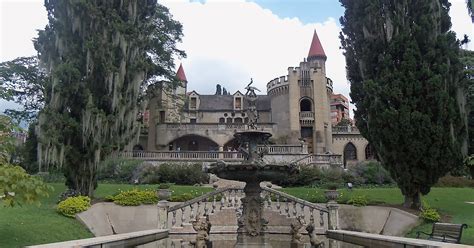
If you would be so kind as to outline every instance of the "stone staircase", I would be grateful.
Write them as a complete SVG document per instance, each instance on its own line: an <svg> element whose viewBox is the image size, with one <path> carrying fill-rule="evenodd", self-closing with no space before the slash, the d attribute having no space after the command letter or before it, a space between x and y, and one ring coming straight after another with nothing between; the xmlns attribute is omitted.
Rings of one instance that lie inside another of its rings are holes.
<svg viewBox="0 0 474 248"><path fill-rule="evenodd" d="M242 212L240 199L244 197L243 189L239 188L222 188L187 202L171 207L168 213L168 222L170 227L170 234L195 234L196 232L193 228L191 222L197 219L208 215L211 226L210 234L235 234L237 230L237 223L238 215ZM302 224L313 224L315 234L324 234L328 227L328 213L324 204L313 204L267 187L262 187L262 197L264 200L264 218L268 221L266 233L271 234L292 234L291 224L300 221L305 222ZM308 233L303 230L302 234Z"/></svg>

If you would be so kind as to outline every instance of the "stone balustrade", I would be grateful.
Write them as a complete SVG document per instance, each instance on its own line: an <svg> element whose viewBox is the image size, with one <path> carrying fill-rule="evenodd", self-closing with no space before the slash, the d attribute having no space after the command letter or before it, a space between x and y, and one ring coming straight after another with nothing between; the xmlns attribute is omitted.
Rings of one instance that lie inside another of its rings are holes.
<svg viewBox="0 0 474 248"><path fill-rule="evenodd" d="M162 151L156 152L134 151L124 151L112 155L113 157L128 158L140 159L145 160L180 161L214 161L218 160L231 161L239 161L243 160L243 156L241 152L236 152L200 151Z"/></svg>
<svg viewBox="0 0 474 248"><path fill-rule="evenodd" d="M349 133L360 134L360 133L358 129L356 126L333 126L332 128L332 132L335 133Z"/></svg>
<svg viewBox="0 0 474 248"><path fill-rule="evenodd" d="M168 228L171 229L178 227L185 227L185 225L190 223L198 218L214 214L225 208L241 209L241 203L240 199L244 196L243 189L239 188L221 188L198 197L182 203L169 207L167 211L168 213L168 218L171 220L168 224Z"/></svg>
<svg viewBox="0 0 474 248"><path fill-rule="evenodd" d="M329 209L326 207L312 203L268 187L262 187L262 198L265 200L264 203L265 208L276 211L283 215L287 216L288 218L292 218L299 219L307 225L311 225L315 228L319 228L327 231L328 226L331 226L331 221L334 222L338 220L329 220Z"/></svg>
<svg viewBox="0 0 474 248"><path fill-rule="evenodd" d="M208 152L202 151L161 151L155 152L133 151L126 151L112 154L112 157L136 159L150 161L167 161L184 162L188 161L193 162L213 162L220 160L227 162L232 162L243 161L244 156L241 152L213 151ZM309 165L314 165L326 167L331 166L342 166L342 155L326 154L308 154L306 145L273 145L265 147L259 146L259 152L266 148L267 152L264 158L271 162L286 162L289 164L295 164L300 166Z"/></svg>
<svg viewBox="0 0 474 248"><path fill-rule="evenodd" d="M300 119L301 120L314 120L314 112L308 111L302 111L299 113Z"/></svg>
<svg viewBox="0 0 474 248"><path fill-rule="evenodd" d="M160 125L164 125L166 129L171 131L176 130L188 130L192 131L197 130L237 130L239 131L248 130L248 125L245 123L167 123L165 124L158 124ZM259 130L271 131L274 125L273 123L256 123Z"/></svg>

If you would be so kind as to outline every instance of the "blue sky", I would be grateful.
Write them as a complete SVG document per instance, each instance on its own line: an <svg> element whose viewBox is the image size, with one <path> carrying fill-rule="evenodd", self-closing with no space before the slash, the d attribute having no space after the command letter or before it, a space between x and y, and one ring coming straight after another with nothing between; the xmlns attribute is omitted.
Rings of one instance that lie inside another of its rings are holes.
<svg viewBox="0 0 474 248"><path fill-rule="evenodd" d="M344 11L338 0L296 0L292 1L288 0L254 0L251 2L254 2L265 8L269 9L278 16L282 18L292 18L296 17L304 23L310 23L323 22L330 18L334 18L337 20L343 15Z"/></svg>

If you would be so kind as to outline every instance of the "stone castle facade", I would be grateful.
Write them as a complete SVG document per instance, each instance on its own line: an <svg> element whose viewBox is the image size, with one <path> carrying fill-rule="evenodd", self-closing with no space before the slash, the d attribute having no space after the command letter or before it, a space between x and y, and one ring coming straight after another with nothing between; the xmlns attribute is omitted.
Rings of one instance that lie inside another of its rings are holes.
<svg viewBox="0 0 474 248"><path fill-rule="evenodd" d="M272 140L275 144L284 145L305 143L309 153L318 154L342 154L345 166L366 160L373 159L373 154L368 143L353 126L335 126L339 121L345 118L349 118L349 106L347 98L342 95L333 93L333 81L326 76L326 55L315 30L307 58L297 67L288 67L288 74L274 79L267 83L267 95L259 95L257 100L258 122L258 128L272 133ZM177 77L183 84L173 90L158 89L153 99L150 100L146 117L148 128L146 133L140 137L140 143L134 148L149 151L234 151L238 146L233 136L235 131L247 128L248 118L245 111L247 103L244 93L238 91L231 95L202 95L195 91L187 92L187 80L182 65L178 68Z"/></svg>

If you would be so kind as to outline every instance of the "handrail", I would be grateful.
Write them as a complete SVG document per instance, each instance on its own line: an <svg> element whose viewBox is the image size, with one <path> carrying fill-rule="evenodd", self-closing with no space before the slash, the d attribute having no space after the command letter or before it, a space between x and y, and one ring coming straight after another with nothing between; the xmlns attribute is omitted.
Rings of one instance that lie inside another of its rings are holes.
<svg viewBox="0 0 474 248"><path fill-rule="evenodd" d="M176 205L169 208L168 212L172 212L186 207L196 203L198 203L209 198L219 194L223 193L227 191L238 190L242 190L242 188L234 187L227 187L225 188L217 189L217 190L209 192L205 194L187 201Z"/></svg>
<svg viewBox="0 0 474 248"><path fill-rule="evenodd" d="M290 200L297 203L307 207L319 210L326 213L329 213L328 209L318 206L315 204L307 201L290 195L280 191L266 187L262 187L262 190L271 193L278 195L282 197Z"/></svg>

